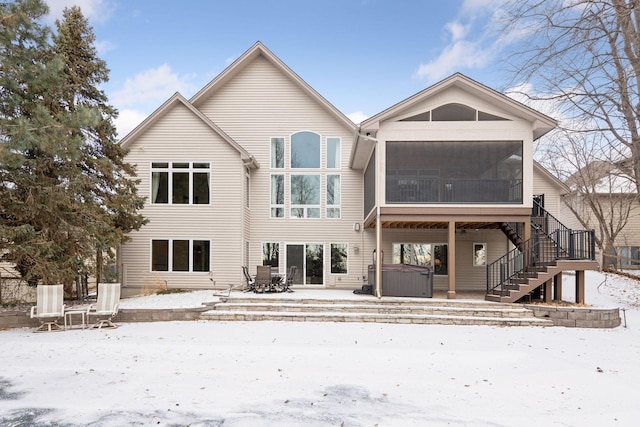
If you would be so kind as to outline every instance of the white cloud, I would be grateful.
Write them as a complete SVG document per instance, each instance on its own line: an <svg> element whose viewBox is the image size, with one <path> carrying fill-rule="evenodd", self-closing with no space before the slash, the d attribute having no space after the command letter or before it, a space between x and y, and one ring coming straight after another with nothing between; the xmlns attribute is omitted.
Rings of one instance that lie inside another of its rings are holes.
<svg viewBox="0 0 640 427"><path fill-rule="evenodd" d="M108 41L98 41L94 43L98 56L101 56L115 48L114 44Z"/></svg>
<svg viewBox="0 0 640 427"><path fill-rule="evenodd" d="M507 0L465 0L460 9L458 18L444 25L449 41L435 58L425 63L420 64L415 74L416 78L434 81L440 79L461 69L473 69L484 68L497 58L505 47L523 39L532 29L526 28L505 26L503 6Z"/></svg>
<svg viewBox="0 0 640 427"><path fill-rule="evenodd" d="M445 47L443 51L436 59L424 64L420 64L415 76L418 78L426 78L432 81L438 80L454 72L460 68L481 68L487 65L493 58L491 51L486 49L478 42L472 42L460 40Z"/></svg>
<svg viewBox="0 0 640 427"><path fill-rule="evenodd" d="M107 0L46 0L50 10L46 19L52 23L57 19L61 19L65 8L75 6L79 6L84 16L91 21L104 22L108 20L114 11L114 6Z"/></svg>
<svg viewBox="0 0 640 427"><path fill-rule="evenodd" d="M366 116L362 111L358 111L347 114L346 115L350 120L356 124L360 123L368 118L367 114Z"/></svg>
<svg viewBox="0 0 640 427"><path fill-rule="evenodd" d="M145 119L149 116L147 113L142 111L130 109L124 109L119 112L118 118L114 121L117 131L118 138L123 138Z"/></svg>
<svg viewBox="0 0 640 427"><path fill-rule="evenodd" d="M114 105L118 108L128 107L143 104L156 104L165 100L176 92L180 92L184 94L188 93L192 90L193 86L190 82L194 77L190 75L186 75L182 76L172 71L168 64L164 64L156 68L150 69L137 74L132 78L127 78L122 88L111 94L109 98Z"/></svg>
<svg viewBox="0 0 640 427"><path fill-rule="evenodd" d="M454 41L462 39L465 37L468 31L468 27L456 21L457 22L451 22L445 25L445 27L451 34L452 38Z"/></svg>

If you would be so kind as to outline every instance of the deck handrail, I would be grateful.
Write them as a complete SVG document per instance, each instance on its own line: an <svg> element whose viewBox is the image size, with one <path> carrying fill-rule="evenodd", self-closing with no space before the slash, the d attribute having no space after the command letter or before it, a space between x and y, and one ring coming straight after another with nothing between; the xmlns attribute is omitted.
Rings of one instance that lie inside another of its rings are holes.
<svg viewBox="0 0 640 427"><path fill-rule="evenodd" d="M531 220L532 237L493 262L487 265L486 272L486 288L487 294L491 294L495 289L500 288L500 296L506 295L508 285L511 279L519 275L525 276L528 271L535 271L538 267L548 265L562 259L575 260L595 260L595 230L573 230L568 228L536 202L534 201ZM545 240L550 244L543 244Z"/></svg>

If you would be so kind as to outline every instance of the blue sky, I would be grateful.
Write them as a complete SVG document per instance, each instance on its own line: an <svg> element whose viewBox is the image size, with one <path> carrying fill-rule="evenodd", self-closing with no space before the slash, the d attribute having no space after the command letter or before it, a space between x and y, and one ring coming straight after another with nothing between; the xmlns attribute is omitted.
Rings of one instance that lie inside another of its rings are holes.
<svg viewBox="0 0 640 427"><path fill-rule="evenodd" d="M356 122L375 114L457 71L501 91L506 81L501 55L518 37L495 32L495 23L503 0L182 0L46 0L51 10L47 21L52 24L66 6L79 5L93 27L100 57L108 63L111 81L103 87L112 105L120 111L117 127L121 138L177 91L189 98L245 51L259 40L331 103Z"/></svg>

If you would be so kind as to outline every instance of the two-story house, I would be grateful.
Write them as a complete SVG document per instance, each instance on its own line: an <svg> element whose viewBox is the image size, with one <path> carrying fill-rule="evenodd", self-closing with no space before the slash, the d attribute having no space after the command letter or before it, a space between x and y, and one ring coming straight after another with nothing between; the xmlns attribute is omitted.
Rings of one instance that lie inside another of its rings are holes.
<svg viewBox="0 0 640 427"><path fill-rule="evenodd" d="M144 287L166 283L167 287L202 288L243 282L241 266L269 265L283 273L297 266L294 287L357 289L367 282L369 264L377 265L375 290L379 295L384 284L381 277L382 263L427 265L433 269L435 289L446 289L449 297L456 297L456 290L493 290L495 281L488 265L532 237L532 212L534 196L557 200L562 190L533 160L533 142L557 125L554 120L458 73L356 126L272 53L258 42L188 101L177 93L121 141L130 150L127 160L137 166L140 193L148 198L143 213L150 221L120 249L120 270L124 294L140 293ZM503 279L501 295L509 292ZM525 266L519 251L518 268Z"/></svg>

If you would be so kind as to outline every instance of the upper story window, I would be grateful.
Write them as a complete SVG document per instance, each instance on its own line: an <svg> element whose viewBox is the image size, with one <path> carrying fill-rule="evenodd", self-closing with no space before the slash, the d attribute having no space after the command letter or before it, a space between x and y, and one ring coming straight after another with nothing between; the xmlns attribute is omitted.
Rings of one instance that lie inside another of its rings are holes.
<svg viewBox="0 0 640 427"><path fill-rule="evenodd" d="M432 110L419 113L415 115L404 118L399 121L406 122L416 122L430 121L434 122L439 121L508 121L509 119L496 115L478 110L463 104L455 103L449 103L440 106Z"/></svg>
<svg viewBox="0 0 640 427"><path fill-rule="evenodd" d="M321 218L324 214L328 218L340 218L341 187L340 176L342 148L341 143L341 137L325 137L313 131L299 131L291 134L288 141L282 137L271 137L270 142L270 166L271 170L270 191L270 218ZM323 202L326 202L326 210L322 214Z"/></svg>
<svg viewBox="0 0 640 427"><path fill-rule="evenodd" d="M339 169L341 166L341 138L329 137L327 139L327 155L326 164L328 169Z"/></svg>
<svg viewBox="0 0 640 427"><path fill-rule="evenodd" d="M285 162L284 157L285 153L284 149L285 145L285 141L284 138L279 137L275 138L271 138L271 168L284 168L284 164Z"/></svg>
<svg viewBox="0 0 640 427"><path fill-rule="evenodd" d="M291 135L291 158L290 160L291 168L320 168L321 148L321 139L319 134L308 131L301 131Z"/></svg>
<svg viewBox="0 0 640 427"><path fill-rule="evenodd" d="M151 170L152 174L151 185L151 202L155 204L210 204L210 163L194 162L153 162Z"/></svg>

